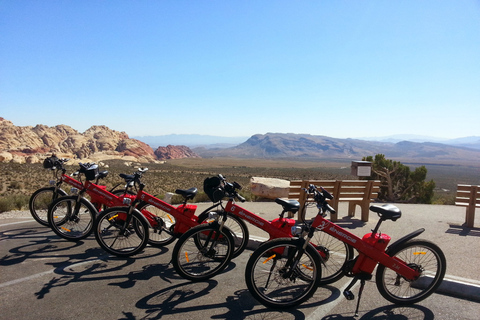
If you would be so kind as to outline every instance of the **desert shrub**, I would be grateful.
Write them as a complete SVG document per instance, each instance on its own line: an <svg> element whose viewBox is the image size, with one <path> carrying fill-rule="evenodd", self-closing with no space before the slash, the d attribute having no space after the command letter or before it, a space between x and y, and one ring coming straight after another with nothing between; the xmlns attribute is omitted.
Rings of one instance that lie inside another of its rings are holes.
<svg viewBox="0 0 480 320"><path fill-rule="evenodd" d="M16 190L22 189L22 184L18 181L13 181L11 182L10 183L9 188L12 189L18 189Z"/></svg>
<svg viewBox="0 0 480 320"><path fill-rule="evenodd" d="M3 212L15 210L21 210L27 207L28 207L29 196L21 194L16 194L14 195L1 197L0 200L0 212Z"/></svg>
<svg viewBox="0 0 480 320"><path fill-rule="evenodd" d="M435 193L435 194L432 200L432 204L443 205L455 205L455 195L453 194Z"/></svg>

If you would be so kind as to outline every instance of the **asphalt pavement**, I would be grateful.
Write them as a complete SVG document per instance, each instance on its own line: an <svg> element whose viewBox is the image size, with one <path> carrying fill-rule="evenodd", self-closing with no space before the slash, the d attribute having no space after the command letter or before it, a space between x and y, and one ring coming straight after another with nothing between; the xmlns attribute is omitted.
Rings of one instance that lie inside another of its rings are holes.
<svg viewBox="0 0 480 320"><path fill-rule="evenodd" d="M253 299L246 288L243 276L246 262L251 251L247 251L233 261L225 272L206 282L192 283L176 275L169 261L173 244L163 248L147 247L143 253L129 259L118 259L103 252L92 236L78 243L71 243L59 238L50 230L33 221L27 212L12 212L0 215L0 319L76 319L89 317L96 319L257 319L313 319L331 320L352 319L356 301L346 301L341 294L350 279L345 278L320 290L308 301L293 310L281 311L265 308ZM425 228L425 232L418 237L435 243L444 251L447 261L446 279L435 294L418 304L407 307L392 306L378 294L373 281L367 282L358 319L477 319L480 306L480 213L475 220L476 229L464 228L465 208L453 206L398 204L403 216L395 222L387 221L382 224L381 232L391 236L392 242L409 233L420 228ZM370 221L365 223L359 220L359 213L354 217L345 217L346 203L341 203L339 207L339 225L360 237L372 230L378 220L376 214L370 212ZM268 220L276 219L282 208L273 202L246 202L241 206ZM267 234L248 223L251 238L248 248L252 249L267 238ZM306 218L315 216L315 210L309 209ZM198 210L206 208L208 204L198 204ZM358 286L353 291L358 292Z"/></svg>
<svg viewBox="0 0 480 320"><path fill-rule="evenodd" d="M396 221L384 221L380 228L381 232L387 234L392 238L391 243L405 235L420 228L426 229L418 238L429 240L438 245L445 254L447 262L447 271L443 282L437 291L445 294L480 302L480 212L476 214L474 228L468 228L464 225L465 219L465 207L461 207L445 205L401 204L395 204L402 212L402 217ZM338 212L339 212L337 224L360 237L372 230L378 221L378 215L370 211L369 222L360 221L360 208L357 207L356 216L350 217L341 213L347 213L347 203L340 203ZM277 218L281 212L281 206L273 202L249 202L240 205L250 211L256 213L265 219L270 220ZM268 233L249 224L250 237L249 248L254 249L268 238ZM306 215L307 219L314 217L317 213L316 208L309 208Z"/></svg>

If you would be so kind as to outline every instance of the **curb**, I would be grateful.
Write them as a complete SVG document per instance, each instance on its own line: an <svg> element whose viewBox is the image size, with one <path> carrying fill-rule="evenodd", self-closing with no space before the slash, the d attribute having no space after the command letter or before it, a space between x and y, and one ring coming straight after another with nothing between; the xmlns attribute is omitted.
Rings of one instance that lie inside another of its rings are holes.
<svg viewBox="0 0 480 320"><path fill-rule="evenodd" d="M455 297L465 299L472 301L480 302L480 284L471 283L475 280L467 279L463 279L463 281L455 280L451 278L451 276L446 275L438 289L435 291L438 293Z"/></svg>
<svg viewBox="0 0 480 320"><path fill-rule="evenodd" d="M447 275L446 274L444 278L438 289L437 287L436 293L452 296L457 298L466 299L472 301L480 302L480 281L468 279ZM254 236L250 236L247 246L248 249L255 250L259 245L268 240L269 239Z"/></svg>

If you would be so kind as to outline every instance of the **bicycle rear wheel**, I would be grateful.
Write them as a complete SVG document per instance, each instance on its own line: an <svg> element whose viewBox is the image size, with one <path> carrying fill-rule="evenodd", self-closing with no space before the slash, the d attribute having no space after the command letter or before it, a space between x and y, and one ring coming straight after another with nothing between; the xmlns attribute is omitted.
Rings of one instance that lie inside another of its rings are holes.
<svg viewBox="0 0 480 320"><path fill-rule="evenodd" d="M446 260L444 254L438 246L427 240L415 239L402 244L388 254L396 258L412 268L420 271L420 277L413 281L409 281L394 271L382 265L377 266L376 279L377 288L382 296L389 301L394 303L403 305L416 303L426 298L436 290L442 281L446 271Z"/></svg>
<svg viewBox="0 0 480 320"><path fill-rule="evenodd" d="M45 187L35 191L32 195L29 200L29 209L32 216L38 223L45 226L49 226L48 219L48 209L52 202L58 198L67 195L65 191L61 189L57 189L54 187Z"/></svg>
<svg viewBox="0 0 480 320"><path fill-rule="evenodd" d="M208 279L223 271L232 258L234 247L234 240L231 234L231 231L224 227L221 232L219 229L219 224L215 222L208 224L203 224L192 228L181 236L175 245L172 255L172 262L175 269L179 275L186 279L193 281L200 281Z"/></svg>
<svg viewBox="0 0 480 320"><path fill-rule="evenodd" d="M324 232L317 229L315 232L313 237L310 242L317 250L322 258L322 277L320 283L321 286L335 282L344 276L344 267L345 263L353 258L353 248L344 242Z"/></svg>
<svg viewBox="0 0 480 320"><path fill-rule="evenodd" d="M301 257L298 257L298 253L303 244L302 239L284 238L278 238L270 241L260 246L251 256L247 263L245 274L245 278L247 286L252 296L264 305L268 307L279 308L289 308L298 305L307 300L314 294L320 283L321 277L321 259L316 249L310 243Z"/></svg>
<svg viewBox="0 0 480 320"><path fill-rule="evenodd" d="M245 222L240 218L230 213L227 213L228 218L225 222L224 226L231 230L234 241L234 250L233 254L232 259L240 255L245 249L248 243L249 237L249 231L247 226ZM216 211L205 212L199 215L198 219L199 223L207 222L212 222L213 218L211 221L208 218L208 213L212 213L216 220L223 218L223 210L214 210Z"/></svg>
<svg viewBox="0 0 480 320"><path fill-rule="evenodd" d="M89 201L83 198L78 199L78 196L65 196L57 199L52 203L48 211L48 221L51 228L58 236L70 241L78 241L87 237L91 234L97 211Z"/></svg>
<svg viewBox="0 0 480 320"><path fill-rule="evenodd" d="M156 247L160 247L165 246L173 242L176 238L174 235L173 231L176 221L174 216L154 206L144 202L142 202L136 207L145 217L149 222L149 235L148 244Z"/></svg>
<svg viewBox="0 0 480 320"><path fill-rule="evenodd" d="M95 221L94 234L99 245L106 251L116 256L122 257L126 257L134 255L142 251L147 244L149 237L149 226L147 222L140 212L133 210L131 220L127 224L129 207L113 207L102 211Z"/></svg>

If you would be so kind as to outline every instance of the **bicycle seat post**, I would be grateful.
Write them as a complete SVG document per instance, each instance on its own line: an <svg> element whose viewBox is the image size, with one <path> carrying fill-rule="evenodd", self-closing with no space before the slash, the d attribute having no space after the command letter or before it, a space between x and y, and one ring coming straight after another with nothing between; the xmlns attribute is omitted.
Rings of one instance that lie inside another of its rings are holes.
<svg viewBox="0 0 480 320"><path fill-rule="evenodd" d="M382 222L386 220L387 219L381 218L380 218L377 223L375 227L372 231L372 237L375 237L375 233L376 235Z"/></svg>

